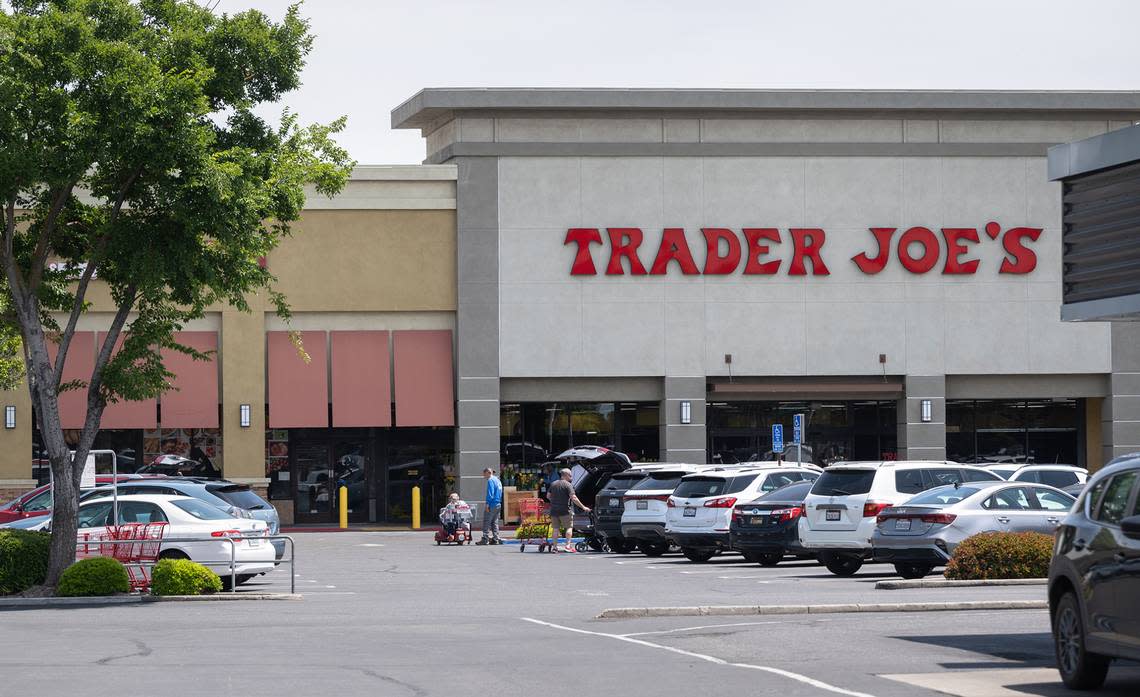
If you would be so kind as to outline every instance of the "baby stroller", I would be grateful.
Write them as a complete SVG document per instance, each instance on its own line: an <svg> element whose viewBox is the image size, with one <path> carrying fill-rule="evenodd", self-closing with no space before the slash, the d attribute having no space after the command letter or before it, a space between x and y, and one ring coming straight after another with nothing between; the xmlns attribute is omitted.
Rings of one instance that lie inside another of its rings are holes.
<svg viewBox="0 0 1140 697"><path fill-rule="evenodd" d="M451 503L440 509L439 518L443 528L435 532L435 541L438 546L444 543L461 545L472 542L471 527L472 512L470 506L465 502L461 500Z"/></svg>

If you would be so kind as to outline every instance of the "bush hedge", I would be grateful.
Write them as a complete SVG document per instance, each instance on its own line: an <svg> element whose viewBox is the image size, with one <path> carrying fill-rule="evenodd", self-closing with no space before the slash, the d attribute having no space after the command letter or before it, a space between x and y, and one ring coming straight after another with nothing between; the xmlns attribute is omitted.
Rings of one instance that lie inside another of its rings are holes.
<svg viewBox="0 0 1140 697"><path fill-rule="evenodd" d="M130 592L130 583L126 569L119 561L108 557L94 557L78 561L64 570L56 589L56 594L61 597L79 597L105 596Z"/></svg>
<svg viewBox="0 0 1140 697"><path fill-rule="evenodd" d="M151 583L151 592L155 595L198 595L215 593L222 590L222 581L217 574L205 566L187 559L162 559L154 566Z"/></svg>
<svg viewBox="0 0 1140 697"><path fill-rule="evenodd" d="M0 595L8 595L22 592L33 586L42 584L46 578L50 548L50 533L15 529L0 529Z"/></svg>
<svg viewBox="0 0 1140 697"><path fill-rule="evenodd" d="M1041 578L1047 577L1053 549L1053 538L1049 535L1031 532L1021 533L990 532L971 536L958 545L944 572L945 578L959 580Z"/></svg>

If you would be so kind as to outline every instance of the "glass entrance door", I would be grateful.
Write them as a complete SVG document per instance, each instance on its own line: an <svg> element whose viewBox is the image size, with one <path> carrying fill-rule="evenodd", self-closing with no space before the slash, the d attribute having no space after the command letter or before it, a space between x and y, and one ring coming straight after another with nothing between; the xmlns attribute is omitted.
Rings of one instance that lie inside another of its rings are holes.
<svg viewBox="0 0 1140 697"><path fill-rule="evenodd" d="M327 442L317 441L294 443L292 450L294 479L295 483L294 496L295 506L294 515L297 523L329 523L335 521L335 516L333 484L335 483L330 457L330 451Z"/></svg>
<svg viewBox="0 0 1140 697"><path fill-rule="evenodd" d="M370 441L365 438L334 439L332 446L336 490L332 499L337 502L340 486L346 487L348 494L348 518L350 522L368 522L370 518L369 503L370 497L370 476L373 470L372 463L372 447ZM334 507L333 515L334 519L339 517L339 509Z"/></svg>

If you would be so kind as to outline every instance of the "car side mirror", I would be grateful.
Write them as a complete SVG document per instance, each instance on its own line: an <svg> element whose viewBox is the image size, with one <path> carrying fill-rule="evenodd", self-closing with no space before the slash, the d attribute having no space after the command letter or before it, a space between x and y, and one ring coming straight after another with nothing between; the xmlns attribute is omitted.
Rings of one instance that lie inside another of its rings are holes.
<svg viewBox="0 0 1140 697"><path fill-rule="evenodd" d="M1140 515L1137 515L1125 518L1121 522L1121 528L1123 533L1127 538L1135 540L1140 540Z"/></svg>

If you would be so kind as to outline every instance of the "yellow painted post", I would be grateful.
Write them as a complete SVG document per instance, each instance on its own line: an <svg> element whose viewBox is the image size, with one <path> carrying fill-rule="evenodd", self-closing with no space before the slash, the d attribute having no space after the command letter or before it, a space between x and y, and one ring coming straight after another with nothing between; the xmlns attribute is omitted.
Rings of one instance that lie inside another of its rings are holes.
<svg viewBox="0 0 1140 697"><path fill-rule="evenodd" d="M348 490L346 486L341 486L338 493L339 505L339 527L342 529L347 529L348 525Z"/></svg>
<svg viewBox="0 0 1140 697"><path fill-rule="evenodd" d="M420 489L417 485L412 488L412 528L417 530L421 528L420 512Z"/></svg>

